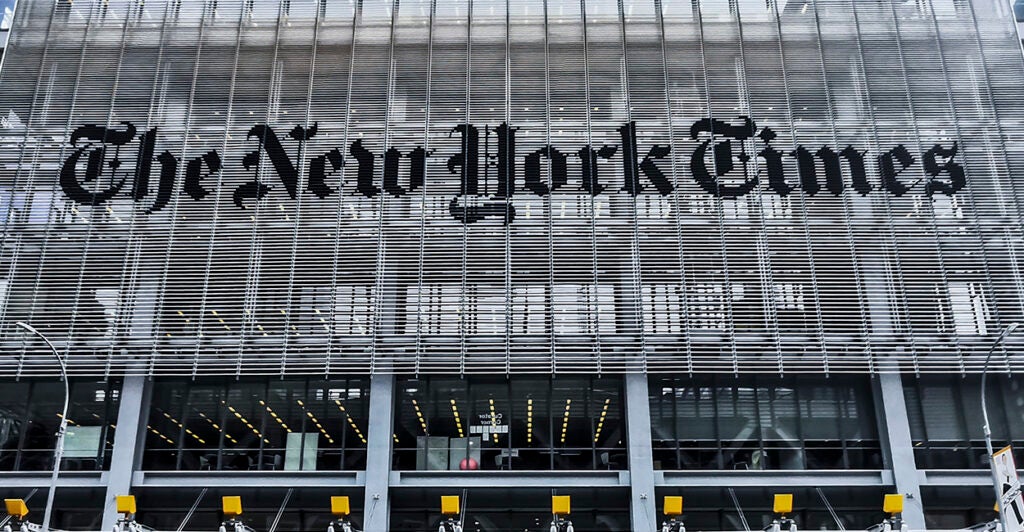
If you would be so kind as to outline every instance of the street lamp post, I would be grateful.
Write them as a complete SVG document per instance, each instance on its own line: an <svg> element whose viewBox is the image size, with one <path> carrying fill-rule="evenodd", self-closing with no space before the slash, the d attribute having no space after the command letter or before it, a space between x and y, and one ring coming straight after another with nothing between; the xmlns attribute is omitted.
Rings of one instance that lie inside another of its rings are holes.
<svg viewBox="0 0 1024 532"><path fill-rule="evenodd" d="M40 332L29 324L17 321L16 325L34 334L43 340L53 353L59 364L65 389L63 410L61 416L54 455L54 462L48 498L47 498L42 526L42 532L48 532L51 520L53 503L55 497L56 485L58 478L60 465L64 449L64 438L67 426L68 413L70 394L67 370L65 362L51 342Z"/></svg>
<svg viewBox="0 0 1024 532"><path fill-rule="evenodd" d="M1003 532L1008 531L1001 501L1002 495L1001 483L997 475L995 463L993 457L993 447L990 426L987 409L986 392L987 373L990 361L995 350L1018 326L1017 321L1009 324L992 344L988 351L983 368L981 379L981 405L984 425L983 429L993 482L998 509L998 516Z"/></svg>

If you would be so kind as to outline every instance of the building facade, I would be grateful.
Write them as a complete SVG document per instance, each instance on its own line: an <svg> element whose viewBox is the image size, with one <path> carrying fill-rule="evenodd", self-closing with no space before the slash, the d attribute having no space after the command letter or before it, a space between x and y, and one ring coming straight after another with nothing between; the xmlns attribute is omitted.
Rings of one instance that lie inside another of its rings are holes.
<svg viewBox="0 0 1024 532"><path fill-rule="evenodd" d="M8 494L42 507L63 395L53 351L15 323L33 324L67 361L73 403L54 526L78 530L110 529L114 494L137 493L142 521L160 529L205 530L219 523L217 494L242 495L256 529L324 529L330 495L349 495L365 530L418 530L436 527L438 495L461 494L471 531L539 529L549 519L548 495L572 494L577 530L655 530L661 496L683 494L692 530L737 530L763 526L772 492L793 491L804 528L863 528L880 520L883 493L906 493L912 528L961 528L994 517L981 432L978 377L996 334L1024 317L1019 171L1024 170L1024 61L1011 3L1004 0L234 0L20 0L0 73L0 376L0 465ZM993 353L998 376L988 395L996 439L1019 442L1022 396L1014 357L1024 340L1011 334Z"/></svg>

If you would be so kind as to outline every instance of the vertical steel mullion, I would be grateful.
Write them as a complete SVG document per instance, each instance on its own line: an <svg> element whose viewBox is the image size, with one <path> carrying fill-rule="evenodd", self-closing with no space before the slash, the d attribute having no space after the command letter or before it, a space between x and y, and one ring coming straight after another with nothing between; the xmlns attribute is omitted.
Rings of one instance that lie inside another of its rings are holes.
<svg viewBox="0 0 1024 532"><path fill-rule="evenodd" d="M593 286L591 292L594 297L594 324L595 344L593 351L596 356L597 375L601 376L603 372L603 361L600 337L601 322L602 322L600 310L601 306L599 285L596 217L597 213L595 207L594 193L589 194L591 236L590 240L592 259L592 276ZM586 104L585 112L586 128L586 138L588 149L592 149L593 142L592 121L591 84L589 51L589 36L587 20L586 0L579 0L582 25L585 94ZM552 303L550 329L554 331L554 311ZM552 360L552 373L555 372L554 360Z"/></svg>
<svg viewBox="0 0 1024 532"><path fill-rule="evenodd" d="M907 72L903 49L899 18L894 5L890 4L894 24L896 47L900 60L900 71L903 79L907 101L914 132L914 140L919 153L923 153L919 126L916 112L914 108L914 100L910 86L910 78ZM944 256L935 216L934 204L929 196L925 202L928 206L926 214L931 226L940 276L947 293L949 288ZM981 232L977 230L977 235L981 244L979 252L982 259L988 293L992 295L992 301L995 302L995 295L989 270L989 265ZM962 362L963 358L958 334L954 328L953 333L957 340L955 344L958 360ZM968 187L967 197L975 213L973 192ZM998 305L994 304L992 310L997 324L1000 323ZM959 136L959 124L954 110L953 118L954 126ZM908 302L906 306L908 317L908 329L913 336L910 319ZM940 48L939 53L944 75L945 65ZM913 353L915 367L918 366L916 348ZM948 83L948 77L944 80Z"/></svg>
<svg viewBox="0 0 1024 532"><path fill-rule="evenodd" d="M721 294L721 301L725 316L723 325L730 344L732 368L734 375L738 376L740 371L735 336L731 295L731 283L729 279L728 257L726 252L725 229L723 213L723 202L720 182L716 180L717 193L714 199L719 232L719 250L722 258L723 288ZM710 83L708 79L707 60L705 48L705 32L700 0L694 0L694 7L693 11L696 15L699 31L701 65L703 73L705 97L707 108L708 120L714 120L711 97ZM709 283L708 298L709 302L713 301L714 294L713 283ZM712 164L716 176L718 175L717 162L713 157ZM711 142L714 142L715 134L711 132Z"/></svg>
<svg viewBox="0 0 1024 532"><path fill-rule="evenodd" d="M932 0L927 0L940 62L944 78L945 88L953 121L954 129L959 146L965 146L960 125L960 118L956 108L955 101L950 82L945 49L942 43L941 30L935 15ZM992 298L993 308L998 309L998 303L995 297L995 291L981 230L975 229L981 243L980 252L984 262L986 278ZM961 375L966 371L958 334L954 322L953 333L957 339L956 345ZM946 267L940 261L940 268L943 284L948 296L949 287ZM993 112L998 133L1000 140L1004 139L1001 125L993 100ZM973 190L967 187L968 196L973 214L977 212ZM1015 217L1018 227L1024 226L1019 210L1011 209L1011 216ZM1012 268L1019 295L1021 289L1017 268ZM1008 172L1010 169L1010 162L1004 149L1001 154ZM1016 264L1016 257L1010 245L1011 252L1007 254L1012 264ZM1012 179L1009 182L1013 198L1018 197ZM964 165L965 178L970 181L971 171ZM935 227L934 205L929 202L932 206L932 222ZM979 55L983 55L983 50L979 45ZM1004 234L1009 235L1009 229L1004 228ZM990 84L986 70L986 82ZM936 228L936 240L939 236Z"/></svg>
<svg viewBox="0 0 1024 532"><path fill-rule="evenodd" d="M763 205L763 195L757 189L756 203L751 202L758 212L761 226L757 232L759 280L763 291L767 292L765 299L767 304L766 323L774 322L770 335L775 345L780 376L784 374L783 357L779 327L777 303L774 292L774 282L771 258L768 252L768 243ZM810 274L814 296L820 346L825 362L825 371L828 372L827 357L822 332L823 328L813 256L809 237L805 245L807 245ZM742 83L747 84L748 77L743 28L740 10L736 9L736 22L739 56L743 78ZM752 113L752 103L749 88L741 92L747 113ZM751 158L755 175L760 175L756 156Z"/></svg>
<svg viewBox="0 0 1024 532"><path fill-rule="evenodd" d="M68 328L67 341L64 348L64 359L70 361L72 354L72 347L76 323L79 313L79 304L81 300L81 295L86 273L86 267L92 247L91 240L96 224L95 209L90 211L90 221L85 235L83 252L79 262L79 270L71 306L71 315ZM121 37L121 42L118 52L118 60L110 93L110 101L106 121L106 127L110 127L114 114L114 109L121 79L121 68L123 63L128 31L128 20L124 21ZM51 212L56 200L56 193L51 200ZM116 169L112 169L111 178L116 174ZM111 339L111 347L115 341ZM112 212L110 206L106 208ZM126 256L128 247L126 243ZM96 183L99 185L99 178Z"/></svg>
<svg viewBox="0 0 1024 532"><path fill-rule="evenodd" d="M329 317L332 328L335 324L338 294L338 265L341 246L341 235L343 231L342 217L340 215L344 202L344 191L339 188L337 206L334 212L339 214L336 219L334 248L333 252L331 282ZM351 39L346 90L345 109L345 131L343 135L342 146L347 146L351 126L349 122L351 111L352 88L356 47L357 26L360 19L362 2L357 2L353 7ZM327 354L323 377L327 378L331 372L332 350L335 333L332 332L328 337L326 349ZM344 168L341 172L341 182L344 183Z"/></svg>
<svg viewBox="0 0 1024 532"><path fill-rule="evenodd" d="M83 67L88 46L88 38L93 26L93 15L94 9L89 9L89 16L82 34L82 45L79 55L79 59L72 91L71 101L64 133L64 137L69 138L73 117L78 104L78 91L81 81ZM43 234L33 287L31 292L34 296L39 293L49 241L55 225L48 223ZM28 350L27 341L23 346L16 373L16 377L20 379ZM51 197L49 201L49 212L53 212L53 207L56 203L58 185L56 181L51 187ZM31 323L36 312L36 306L34 302L30 307L25 320L26 323ZM66 147L62 142L58 157L59 160L63 160ZM66 346L70 346L70 338L68 338ZM51 14L51 25L55 10ZM34 181L34 173L29 177ZM65 358L69 349L65 348ZM54 78L51 73L51 84ZM88 223L92 224L92 216ZM37 165L33 164L33 169ZM26 130L26 139L28 134Z"/></svg>
<svg viewBox="0 0 1024 532"><path fill-rule="evenodd" d="M991 85L991 77L988 70L989 66L986 57L984 43L981 37L981 33L973 3L968 2L971 15L972 24L975 28L975 39L977 43L979 51L979 56L986 81L985 88L988 100L992 107L994 121L999 137L1005 148L1005 139L1006 139L1000 119L995 97ZM1013 178L1007 180L1010 190L1015 203L1018 197ZM1010 172L1009 159L1004 148L1002 155L1007 166L1007 172ZM1018 224L1021 224L1020 206L1016 205L1015 211L1018 219ZM1007 348L1002 344L1001 349L1005 355ZM993 297L993 307L998 308L995 300ZM1005 364L1009 365L1008 357ZM1021 41L1021 46L1024 46L1024 41ZM1011 368L1007 367L1008 372ZM1016 22L1014 26L1016 29Z"/></svg>
<svg viewBox="0 0 1024 532"><path fill-rule="evenodd" d="M507 378L511 373L512 296L512 279L511 272L512 264L510 233L510 223L504 223L504 238L505 266L504 278L505 288L505 372ZM511 57L510 35L511 27L509 2L515 0L505 0L505 121L511 129ZM550 100L548 76L547 35L547 0L541 0L544 2L545 26L545 90L547 121L547 143L550 144L550 127L549 106ZM512 173L509 177L509 187L513 189L506 200L508 204L506 212L511 209L512 195L515 186L514 161L512 161ZM551 353L554 358L554 339L552 335L551 342ZM551 237L549 224L549 244ZM551 260L551 255L549 250L549 265Z"/></svg>
<svg viewBox="0 0 1024 532"><path fill-rule="evenodd" d="M459 312L458 316L460 349L459 368L460 377L464 376L466 361L466 311L468 232L468 224L463 221L462 228L461 271L461 288L459 300ZM472 32L473 0L467 0L467 22L466 67L465 84L466 92L465 123L469 124L471 120L470 110L472 99L471 83L472 71ZM465 175L469 161L464 159L462 172ZM463 209L469 209L468 202ZM461 190L465 194L466 190Z"/></svg>
<svg viewBox="0 0 1024 532"><path fill-rule="evenodd" d="M8 249L8 237L11 233L11 228L15 220L12 213L14 207L18 184L21 179L24 160L29 141L29 134L34 124L35 113L43 78L44 68L48 57L50 46L50 34L52 29L57 3L54 2L43 39L42 51L31 100L25 124L25 131L22 137L22 143L11 181L10 195L3 210L7 214L0 237L0 249ZM19 232L15 234L15 242L12 246L12 255L10 268L11 276L14 277L21 254L23 234ZM6 319L8 306L10 302L10 294L12 287L8 287L0 304L0 316ZM19 360L16 375L20 378L25 350ZM13 21L8 36L8 48L10 45L10 37L14 34L15 25ZM30 187L35 172L30 170L27 177ZM38 149L33 151L33 160L32 169L36 168L35 161L37 157ZM42 101L44 108L49 104L49 92ZM2 72L3 59L9 54L0 54L0 72ZM15 6L15 14L17 11L17 0Z"/></svg>
<svg viewBox="0 0 1024 532"><path fill-rule="evenodd" d="M680 331L684 342L688 371L692 377L692 347L689 334L690 324L685 270L685 256L683 248L682 214L679 197L681 193L679 185L679 175L675 156L671 156L670 161L673 180L673 205L675 210L674 217L677 242L676 250L679 262L679 272L680 288L678 300L682 316L683 325ZM662 0L654 0L654 6L659 29L659 37L665 96L666 124L669 138L669 145L672 151L678 153L674 132L674 124L670 92L671 87L668 64L668 55L664 17L664 8Z"/></svg>
<svg viewBox="0 0 1024 532"><path fill-rule="evenodd" d="M552 326L548 328L548 340L551 344L551 350L552 370L558 357L558 351L555 346L555 311L554 306L555 284L555 254L553 216L555 190L551 185L551 154L549 150L548 164L548 189L550 193L541 199L542 205L547 204L545 220L547 224L548 234L548 289L551 294L551 322ZM544 146L551 146L551 53L548 32L548 0L542 0L544 9ZM511 89L513 72L509 69L506 84L506 94ZM505 247L508 254L509 242L509 225L505 223ZM505 101L506 109L511 105L511 99ZM508 42L508 31L504 38ZM507 110L506 114L511 116Z"/></svg>
<svg viewBox="0 0 1024 532"><path fill-rule="evenodd" d="M247 327L251 331L256 320L255 314L259 297L259 289L263 271L262 259L265 243L259 231L260 222L261 202L257 199L253 206L251 239L247 271L248 273L243 305L244 312L241 318L235 372L236 379L241 376L243 365L243 353L245 349ZM280 100L279 90L275 95L275 85L281 83L284 76L284 66L278 67L281 29L283 23L286 0L279 0L277 17L274 36L273 53L268 84L266 122L268 129L275 107L275 100ZM257 165L256 180L268 173L262 152L260 154L260 164ZM287 342L289 331L285 323L283 334L283 342ZM261 138L261 148L265 140ZM288 315L286 310L285 318L287 322ZM284 306L288 308L287 298ZM256 354L262 359L261 353ZM282 353L282 358L287 355Z"/></svg>
<svg viewBox="0 0 1024 532"><path fill-rule="evenodd" d="M639 192L639 175L636 175L638 167L635 165L628 170L633 176L623 176L629 178L631 183L637 184L635 190L630 191L631 199L631 211L633 231L631 245L631 260L632 282L635 325L640 342L641 371L647 374L647 360L646 337L644 318L644 305L642 291L642 266L641 251L639 241L639 223L637 210L637 196ZM622 58L623 92L627 124L632 124L632 113L629 74L629 63L624 0L617 0L617 5L620 30ZM623 367L628 370L632 365L629 361L625 361ZM631 354L626 357L633 358L636 354ZM639 150L634 141L633 148Z"/></svg>
<svg viewBox="0 0 1024 532"><path fill-rule="evenodd" d="M309 140L300 143L297 160L298 173L296 185L296 205L293 215L295 220L292 234L291 263L288 271L287 292L290 304L293 299L297 255L302 201L303 196L304 164L303 165ZM320 24L320 10L316 9L314 19L314 26L310 60L309 65L310 70L307 80L307 91L303 127L308 126L311 113L312 97L315 76ZM279 375L283 377L286 372L286 365L289 357L288 348L288 331L292 322L292 311L285 315L285 335L281 351L281 357ZM311 305L316 308L317 301L314 293ZM299 304L301 312L301 291Z"/></svg>
<svg viewBox="0 0 1024 532"><path fill-rule="evenodd" d="M380 206L378 216L376 262L374 294L371 300L374 306L374 322L371 327L370 356L370 362L369 366L371 375L375 373L376 367L378 330L381 326L381 319L384 303L384 286L387 276L384 271L386 259L385 247L387 242L384 236L384 221L387 193L383 191L380 195ZM387 151L390 141L390 120L391 104L393 97L395 79L395 41L396 27L400 5L400 0L391 0L391 19L389 41L387 83L385 97L384 122L384 150ZM394 282L397 290L399 275L396 271ZM384 169L382 164L381 180L383 184L383 178ZM394 324L394 314L391 322ZM397 314L397 301L395 310Z"/></svg>
<svg viewBox="0 0 1024 532"><path fill-rule="evenodd" d="M793 117L793 109L788 72L786 68L786 59L780 15L777 2L772 2L776 30L779 44L780 64L786 98L786 111L791 130L791 138L793 149L797 147L796 137L797 123ZM867 324L868 320L864 310L866 305L863 294L863 283L860 277L860 272L856 265L857 252L849 223L851 219L849 215L849 210L844 196L844 210L846 214L846 228L848 244L854 267L852 272L855 280L858 297L858 308L860 315L860 324ZM801 209L804 213L804 230L809 256L813 254L810 236L809 223L807 216L806 201L803 195L799 195L801 205ZM865 348L869 365L869 371L873 373L873 356L870 341L865 338ZM832 116L831 99L828 95L827 99L830 103L830 116ZM823 322L819 309L818 314L819 323ZM835 143L835 130L833 122L833 139ZM823 77L825 72L824 65L824 60L822 59ZM817 284L815 280L815 293L817 298ZM827 79L823 79L824 84L827 89Z"/></svg>
<svg viewBox="0 0 1024 532"><path fill-rule="evenodd" d="M125 248L125 254L122 262L121 275L118 292L118 304L115 311L115 321L111 340L104 372L105 377L109 377L116 344L118 339L119 331L119 322L125 327L125 331L130 337L131 327L131 317L123 317L121 313L126 312L122 305L128 305L129 310L135 301L135 283L138 277L138 268L141 250L141 241L132 246L132 241L135 236L136 222L138 209L132 209L129 221L128 243ZM161 67L163 59L167 21L167 14L169 10L165 2L164 15L160 31L157 59L155 63L153 81L147 113L145 132L149 131L155 109L156 96L161 77ZM127 286L132 295L126 297L125 292ZM152 338L156 338L156 331L152 331ZM126 28L130 17L126 17ZM131 251L133 246L136 251ZM175 222L172 216L172 224ZM129 371L126 366L125 372Z"/></svg>
<svg viewBox="0 0 1024 532"><path fill-rule="evenodd" d="M196 342L191 374L194 379L197 374L202 347L205 315L209 294L209 288L217 230L217 225L214 221L211 225L211 230L204 270L202 289L196 328ZM235 55L232 70L231 82L228 94L228 106L225 118L225 134L222 149L226 154L233 109L241 46L242 27L246 11L242 5L240 12L235 47ZM191 107L198 79L199 60L201 56L205 24L201 23L189 102L190 102L189 112L186 116L185 142L182 149L183 156L187 147L187 135L191 122ZM217 172L217 183L213 205L213 221L218 219L220 202L224 179L224 167ZM169 245L165 256L164 271L164 280L161 284L162 292L157 308L162 308L173 246ZM180 200L175 202L172 213L176 215ZM169 241L173 241L175 224L172 229ZM154 353L152 364L156 364L156 357ZM159 326L160 320L158 313L157 326Z"/></svg>
<svg viewBox="0 0 1024 532"><path fill-rule="evenodd" d="M873 103L868 75L868 69L865 58L862 33L860 29L860 23L855 0L851 5L856 33L857 46L864 78L864 86L867 97L866 109L868 113L872 131L872 138L875 148L878 149L880 145L873 107ZM904 312L908 311L903 288L902 270L898 268L898 247L893 229L893 219L891 206L887 195L882 193L883 203L885 208L887 235L897 255L897 271L899 286L897 297L904 297L902 304ZM916 355L917 349L913 332L910 330L908 336L913 354L913 365L915 374L920 374ZM820 25L818 25L817 7L814 0L810 0L814 9L818 37L820 42ZM905 318L909 324L909 315ZM870 343L870 336L867 342Z"/></svg>
<svg viewBox="0 0 1024 532"><path fill-rule="evenodd" d="M421 327L422 319L423 281L424 254L425 250L427 198L426 194L427 184L424 182L421 193L420 234L417 259L418 266L417 277L417 301L415 337L415 355L414 374L417 378L420 373L422 342L422 332ZM437 0L431 0L428 24L428 47L427 68L424 131L424 149L426 153L430 152L429 142L430 138L429 130L430 124L432 71L433 63L433 43L434 21Z"/></svg>

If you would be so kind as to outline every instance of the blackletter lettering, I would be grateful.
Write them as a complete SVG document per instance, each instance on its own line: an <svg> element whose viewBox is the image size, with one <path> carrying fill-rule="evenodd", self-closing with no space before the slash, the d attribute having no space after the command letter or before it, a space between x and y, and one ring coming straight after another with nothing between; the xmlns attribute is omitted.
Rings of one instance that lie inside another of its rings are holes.
<svg viewBox="0 0 1024 532"><path fill-rule="evenodd" d="M934 146L924 154L923 161L924 169L929 178L925 186L925 193L930 196L937 192L952 196L966 185L965 173L962 166L954 161L958 148L955 141L950 149L945 148L938 144ZM948 182L934 180L941 172L946 172L949 176ZM941 165L936 162L936 156L946 159Z"/></svg>
<svg viewBox="0 0 1024 532"><path fill-rule="evenodd" d="M332 168L331 173L339 171L343 166L344 163L342 153L337 149L334 149L322 155L315 157L310 160L310 171L307 189L321 199L323 199L332 194L334 190L326 184L326 179L329 174L326 170L326 166L329 162Z"/></svg>
<svg viewBox="0 0 1024 532"><path fill-rule="evenodd" d="M614 155L617 150L617 146L603 146L596 151L589 145L581 148L577 153L582 162L582 184L583 188L593 196L597 196L607 188L599 182L598 163L598 158L609 159Z"/></svg>
<svg viewBox="0 0 1024 532"><path fill-rule="evenodd" d="M768 188L781 196L786 196L794 189L785 181L784 168L782 162L783 153L776 150L769 143L776 138L776 134L769 128L763 128L758 135L766 144L766 147L761 150L757 155L763 158L765 162L766 172L768 176Z"/></svg>
<svg viewBox="0 0 1024 532"><path fill-rule="evenodd" d="M497 186L497 190L495 196L498 198L509 198L513 197L515 190L515 133L518 129L510 127L507 123L501 123L495 130L498 137Z"/></svg>
<svg viewBox="0 0 1024 532"><path fill-rule="evenodd" d="M524 168L526 187L535 194L542 197L547 195L567 183L567 157L552 146L548 145L533 152L526 156ZM541 157L546 157L550 162L550 177L551 186L541 180Z"/></svg>
<svg viewBox="0 0 1024 532"><path fill-rule="evenodd" d="M879 162L881 177L882 187L897 196L901 196L910 190L911 187L903 184L896 177L914 163L915 159L910 154L902 144L879 156ZM900 165L899 170L895 166L897 161Z"/></svg>
<svg viewBox="0 0 1024 532"><path fill-rule="evenodd" d="M381 192L381 189L375 186L373 182L374 172L374 155L362 145L361 139L352 143L350 147L350 153L356 160L358 164L357 171L357 190L366 197L372 198Z"/></svg>
<svg viewBox="0 0 1024 532"><path fill-rule="evenodd" d="M405 156L410 159L409 191L398 184L399 163L402 156L401 152L393 147L385 151L383 182L384 190L395 197L399 197L422 186L425 174L426 152L422 147L417 147Z"/></svg>
<svg viewBox="0 0 1024 532"><path fill-rule="evenodd" d="M84 205L100 205L118 193L124 185L125 181L123 177L117 182L113 178L122 163L118 158L120 147L135 138L136 129L131 123L124 122L126 129L121 131L94 125L85 125L74 130L69 141L73 145L83 138L104 143L89 152L84 180L78 180L77 163L91 144L82 147L73 152L63 163L59 177L59 182L65 194L72 200ZM110 186L100 191L93 193L83 187L81 183L97 182L102 175L106 154L106 144L116 146L114 158L105 165L111 169L112 177Z"/></svg>
<svg viewBox="0 0 1024 532"><path fill-rule="evenodd" d="M210 151L201 156L194 158L187 163L183 188L184 192L195 200L200 200L204 197L209 194L209 191L202 187L200 183L203 178L220 170L221 168L221 159L216 151ZM205 176L202 173L202 167L204 163L207 168L207 172Z"/></svg>
<svg viewBox="0 0 1024 532"><path fill-rule="evenodd" d="M258 174L260 162L260 150L265 151L290 197L294 200L297 195L298 171L286 153L274 130L265 124L257 124L251 128L247 135L247 139L254 137L258 138L260 146L257 150L249 153L242 159L243 167L248 170L252 169ZM258 200L265 196L272 188L259 182L258 178L253 181L245 184L236 189L233 195L236 205L241 208L245 208L242 202L246 199L254 198ZM308 129L297 125L288 135L301 143L315 136L317 131L317 124Z"/></svg>
<svg viewBox="0 0 1024 532"><path fill-rule="evenodd" d="M451 132L459 132L462 138L460 152L450 157L447 162L447 167L450 173L454 174L459 173L461 177L461 195L478 195L479 165L479 133L476 127L469 124L462 124L453 128Z"/></svg>
<svg viewBox="0 0 1024 532"><path fill-rule="evenodd" d="M825 174L825 187L835 196L841 195L844 187L838 155L828 147L823 146L813 154L801 145L789 154L797 158L798 169L802 188L809 195L814 195L822 189L817 177L815 155L822 160Z"/></svg>
<svg viewBox="0 0 1024 532"><path fill-rule="evenodd" d="M745 121L743 126L734 126L726 122L708 118L699 120L692 125L690 131L691 139L697 139L702 132L711 133L712 137L699 145L691 158L690 167L695 180L707 193L725 198L735 198L746 194L757 186L758 176L749 177L745 166L750 157L742 150L736 157L744 166L744 182L738 185L722 185L719 179L734 170L732 147L730 139L716 143L713 148L714 166L714 177L708 169L706 162L707 148L715 140L713 136L718 135L741 141L751 137L756 129L754 122L749 117L739 117Z"/></svg>
<svg viewBox="0 0 1024 532"><path fill-rule="evenodd" d="M841 151L840 155L847 160L850 170L852 188L862 195L867 195L874 189L867 179L864 161L864 152L859 152L852 146L849 145Z"/></svg>
<svg viewBox="0 0 1024 532"><path fill-rule="evenodd" d="M635 198L643 189L639 179L641 171L655 187L661 195L668 195L673 190L673 186L652 159L661 159L669 154L671 148L658 145L652 147L642 161L637 162L636 122L630 122L618 128L623 144L623 163L625 182L623 189Z"/></svg>

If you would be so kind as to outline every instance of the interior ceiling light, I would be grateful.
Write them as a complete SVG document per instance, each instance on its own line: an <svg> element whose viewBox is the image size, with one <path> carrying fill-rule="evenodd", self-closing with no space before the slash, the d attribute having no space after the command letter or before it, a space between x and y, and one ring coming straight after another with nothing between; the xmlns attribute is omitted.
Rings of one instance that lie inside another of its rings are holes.
<svg viewBox="0 0 1024 532"><path fill-rule="evenodd" d="M571 405L571 399L567 399L563 417L563 421L560 441L563 445L566 440L567 428Z"/></svg>
<svg viewBox="0 0 1024 532"><path fill-rule="evenodd" d="M347 420L361 442L365 444L368 442L352 417L347 411L343 405L340 400L335 400L335 402L341 412L346 416Z"/></svg>
<svg viewBox="0 0 1024 532"><path fill-rule="evenodd" d="M601 413L599 419L595 432L594 441L595 444L598 443L599 438L608 412L611 400L610 398L607 398L605 402Z"/></svg>
<svg viewBox="0 0 1024 532"><path fill-rule="evenodd" d="M456 424L459 434L460 438L464 437L464 432L459 413L457 407L455 399L450 400L451 407Z"/></svg>
<svg viewBox="0 0 1024 532"><path fill-rule="evenodd" d="M307 416L314 424L322 434L323 434L330 444L334 444L333 437L326 431L318 420L313 414L312 412L305 408L305 407L301 400L295 401L301 406L302 406Z"/></svg>
<svg viewBox="0 0 1024 532"><path fill-rule="evenodd" d="M527 402L527 443L532 445L533 431L533 400L531 397Z"/></svg>

